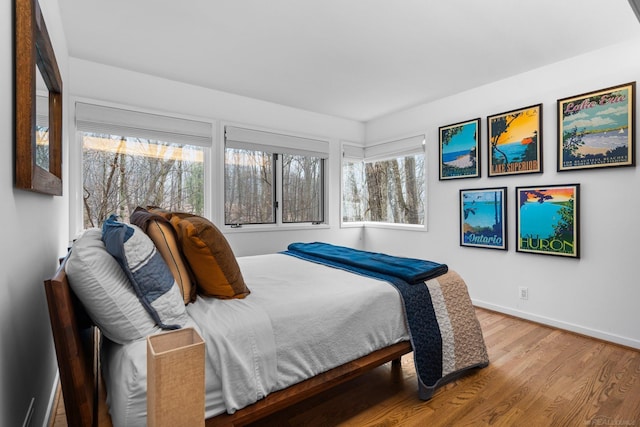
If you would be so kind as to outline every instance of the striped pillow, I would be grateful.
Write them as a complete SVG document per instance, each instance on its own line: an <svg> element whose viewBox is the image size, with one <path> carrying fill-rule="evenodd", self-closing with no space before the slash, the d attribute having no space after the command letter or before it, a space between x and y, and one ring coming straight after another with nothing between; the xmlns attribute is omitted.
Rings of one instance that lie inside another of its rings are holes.
<svg viewBox="0 0 640 427"><path fill-rule="evenodd" d="M109 253L114 257L129 279L141 303L160 327L164 329L177 329L185 325L188 318L181 293L167 265L151 240L140 228L117 221L113 214L103 225L103 233L102 238Z"/></svg>
<svg viewBox="0 0 640 427"><path fill-rule="evenodd" d="M152 213L141 207L138 207L131 216L130 222L139 227L149 236L169 268L181 292L185 304L195 301L196 293L196 288L194 283L192 283L190 272L182 256L174 229L167 219L157 214Z"/></svg>

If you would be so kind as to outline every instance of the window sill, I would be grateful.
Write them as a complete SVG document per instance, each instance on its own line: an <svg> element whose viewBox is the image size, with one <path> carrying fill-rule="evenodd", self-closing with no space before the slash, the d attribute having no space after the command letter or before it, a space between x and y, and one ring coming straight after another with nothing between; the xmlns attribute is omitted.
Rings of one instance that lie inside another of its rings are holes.
<svg viewBox="0 0 640 427"><path fill-rule="evenodd" d="M359 222L341 222L340 227L341 228L364 228L365 224L366 223L361 221Z"/></svg>
<svg viewBox="0 0 640 427"><path fill-rule="evenodd" d="M236 233L259 232L289 231L304 230L308 230L329 229L330 225L325 223L314 225L306 223L304 224L289 224L275 225L271 224L267 225L260 225L256 224L244 225L240 227L232 227L227 224L224 228L224 233L234 234Z"/></svg>
<svg viewBox="0 0 640 427"><path fill-rule="evenodd" d="M400 230L414 231L423 232L427 231L426 225L404 224L364 221L366 222L342 223L340 228L355 228L359 227L364 228L378 228Z"/></svg>

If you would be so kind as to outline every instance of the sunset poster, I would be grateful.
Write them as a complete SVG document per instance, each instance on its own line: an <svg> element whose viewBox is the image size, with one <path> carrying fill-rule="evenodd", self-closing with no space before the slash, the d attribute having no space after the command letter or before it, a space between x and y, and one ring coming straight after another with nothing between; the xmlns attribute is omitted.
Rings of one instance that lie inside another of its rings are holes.
<svg viewBox="0 0 640 427"><path fill-rule="evenodd" d="M467 121L445 126L439 127L439 158L440 180L463 178L471 178L480 176L479 146L480 136L480 118Z"/></svg>
<svg viewBox="0 0 640 427"><path fill-rule="evenodd" d="M507 250L506 205L506 187L499 188L473 189L460 190L460 245L484 248Z"/></svg>
<svg viewBox="0 0 640 427"><path fill-rule="evenodd" d="M487 117L488 133L488 177L531 173L542 173L542 104L535 105Z"/></svg>
<svg viewBox="0 0 640 427"><path fill-rule="evenodd" d="M558 100L558 142L558 171L635 165L635 132L634 128L635 102L634 96L635 82L568 98Z"/></svg>
<svg viewBox="0 0 640 427"><path fill-rule="evenodd" d="M518 204L516 210L516 224L517 244L516 251L579 258L579 183L569 185L554 185L543 187L516 187L516 199Z"/></svg>

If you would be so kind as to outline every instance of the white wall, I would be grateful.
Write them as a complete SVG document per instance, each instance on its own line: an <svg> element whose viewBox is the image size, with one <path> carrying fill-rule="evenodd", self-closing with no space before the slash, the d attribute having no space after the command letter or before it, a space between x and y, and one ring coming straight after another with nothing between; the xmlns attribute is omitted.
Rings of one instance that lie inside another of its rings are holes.
<svg viewBox="0 0 640 427"><path fill-rule="evenodd" d="M428 232L414 232L367 228L364 236L366 249L410 256L418 256L446 263L466 279L472 298L477 305L635 347L640 349L640 290L638 274L640 230L638 215L640 211L640 172L638 168L614 168L586 171L556 172L556 100L562 98L633 81L640 81L640 38L628 42L561 62L366 123L366 144L413 132L427 134L428 190ZM581 183L581 260L515 252L515 187L521 185L543 185ZM543 103L543 174L487 178L487 153L486 116L538 103ZM508 252L459 246L459 189L508 186L508 224L509 248ZM438 181L438 127L477 117L482 117L482 143L481 148L482 178ZM529 299L524 301L518 298L518 286L529 287Z"/></svg>
<svg viewBox="0 0 640 427"><path fill-rule="evenodd" d="M0 250L0 426L22 426L33 397L34 407L31 425L43 425L51 400L57 368L43 284L43 280L55 271L58 257L65 254L68 237L67 217L68 213L67 186L65 181L62 197L53 197L14 189L14 114L13 12L13 2L2 2L0 17L1 39L0 46L0 136L3 149L0 159L0 199L3 205L0 211L0 221L3 225L3 241ZM58 10L58 1L41 2L43 15L50 34L63 81L63 98L66 99L67 71L67 53ZM63 180L67 177L67 145L63 144Z"/></svg>
<svg viewBox="0 0 640 427"><path fill-rule="evenodd" d="M221 156L222 134L220 130L225 123L233 123L302 136L309 136L330 141L329 190L329 227L311 230L246 232L245 230L227 232L226 236L237 256L274 252L286 249L287 244L296 240L321 240L358 247L362 246L362 229L341 230L339 226L340 212L339 188L340 184L340 140L364 141L364 125L358 122L310 112L262 101L181 83L73 58L70 61L70 91L75 97L188 116L193 116L213 121L217 124L218 130L215 134L213 155L214 175L210 191L217 196L212 198L211 217L219 227L222 223L218 194L222 191L221 183L222 175L215 156ZM72 235L76 232L72 223Z"/></svg>

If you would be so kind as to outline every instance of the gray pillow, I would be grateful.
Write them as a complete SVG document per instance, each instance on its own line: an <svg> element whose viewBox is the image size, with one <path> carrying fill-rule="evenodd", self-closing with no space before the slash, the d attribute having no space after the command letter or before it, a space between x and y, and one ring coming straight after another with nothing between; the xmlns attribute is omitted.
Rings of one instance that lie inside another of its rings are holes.
<svg viewBox="0 0 640 427"><path fill-rule="evenodd" d="M84 306L88 314L106 337L115 342L122 344L136 340L159 331L155 321L140 303L132 286L126 275L115 259L108 253L102 240L102 232L98 229L88 229L74 242L65 269L71 288Z"/></svg>

